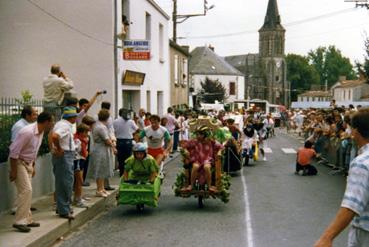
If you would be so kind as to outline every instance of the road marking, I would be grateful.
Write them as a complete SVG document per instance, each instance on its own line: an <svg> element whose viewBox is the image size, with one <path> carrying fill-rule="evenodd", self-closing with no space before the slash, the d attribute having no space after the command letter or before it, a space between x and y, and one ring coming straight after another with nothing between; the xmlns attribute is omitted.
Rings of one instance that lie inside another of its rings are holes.
<svg viewBox="0 0 369 247"><path fill-rule="evenodd" d="M296 154L297 152L292 148L282 148L282 151L286 154Z"/></svg>
<svg viewBox="0 0 369 247"><path fill-rule="evenodd" d="M245 209L245 219L244 217L246 228L246 233L247 238L246 243L247 241L247 247L252 247L254 246L253 241L253 232L251 223L250 208L249 200L248 195L246 181L243 173L241 177L242 180L244 193Z"/></svg>
<svg viewBox="0 0 369 247"><path fill-rule="evenodd" d="M264 152L267 153L273 153L272 149L270 148L264 148Z"/></svg>

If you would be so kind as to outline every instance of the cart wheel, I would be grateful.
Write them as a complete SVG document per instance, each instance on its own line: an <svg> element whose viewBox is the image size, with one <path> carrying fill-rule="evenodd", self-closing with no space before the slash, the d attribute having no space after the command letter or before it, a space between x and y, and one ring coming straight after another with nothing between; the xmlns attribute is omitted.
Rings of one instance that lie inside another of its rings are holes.
<svg viewBox="0 0 369 247"><path fill-rule="evenodd" d="M143 212L144 208L144 204L139 204L135 206L137 207L136 208L138 212Z"/></svg>
<svg viewBox="0 0 369 247"><path fill-rule="evenodd" d="M198 196L198 206L199 208L203 208L204 207L203 200L203 196Z"/></svg>

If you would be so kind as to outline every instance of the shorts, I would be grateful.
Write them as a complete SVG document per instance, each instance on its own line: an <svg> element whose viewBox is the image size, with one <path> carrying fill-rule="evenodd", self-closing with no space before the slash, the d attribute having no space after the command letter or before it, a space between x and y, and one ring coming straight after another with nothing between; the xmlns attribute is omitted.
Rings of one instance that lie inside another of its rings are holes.
<svg viewBox="0 0 369 247"><path fill-rule="evenodd" d="M348 247L364 247L368 246L369 238L369 232L362 229L358 228L354 226L351 226L349 230L348 237Z"/></svg>
<svg viewBox="0 0 369 247"><path fill-rule="evenodd" d="M148 154L152 156L152 157L156 159L156 157L158 157L160 155L164 155L164 149L162 148L158 148L152 149L154 148L148 148Z"/></svg>
<svg viewBox="0 0 369 247"><path fill-rule="evenodd" d="M74 160L74 171L83 171L85 167L86 161L87 160L81 159L77 160Z"/></svg>

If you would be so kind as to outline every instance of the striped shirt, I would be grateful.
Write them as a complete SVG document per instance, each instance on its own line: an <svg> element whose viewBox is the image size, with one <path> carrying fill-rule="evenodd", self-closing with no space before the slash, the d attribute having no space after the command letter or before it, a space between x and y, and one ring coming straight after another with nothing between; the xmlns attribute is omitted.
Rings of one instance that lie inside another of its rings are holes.
<svg viewBox="0 0 369 247"><path fill-rule="evenodd" d="M350 167L345 194L342 202L341 207L347 208L357 213L353 220L352 225L356 227L364 230L369 232L369 144L367 144L359 150L359 155L351 162Z"/></svg>

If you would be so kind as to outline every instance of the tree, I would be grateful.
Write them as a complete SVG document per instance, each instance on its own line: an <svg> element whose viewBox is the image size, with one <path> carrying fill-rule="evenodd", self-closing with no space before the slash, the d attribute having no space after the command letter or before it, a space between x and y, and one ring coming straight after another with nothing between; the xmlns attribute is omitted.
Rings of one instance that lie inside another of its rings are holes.
<svg viewBox="0 0 369 247"><path fill-rule="evenodd" d="M202 101L205 103L215 103L215 99L216 100L220 102L223 102L226 97L226 90L222 84L218 79L216 80L212 80L207 77L206 77L204 83L203 81L199 82L201 83L202 90L200 90L199 94L202 95Z"/></svg>
<svg viewBox="0 0 369 247"><path fill-rule="evenodd" d="M356 74L351 63L349 58L343 56L340 50L333 46L327 47L320 47L315 50L311 50L308 54L308 58L310 63L314 66L320 77L320 84L324 86L327 81L328 87L330 87L337 82L340 76L346 76L347 79L356 79Z"/></svg>
<svg viewBox="0 0 369 247"><path fill-rule="evenodd" d="M365 43L364 41L365 47L365 59L363 63L356 62L356 66L358 71L360 75L362 75L366 78L366 82L369 83L369 38L366 38Z"/></svg>
<svg viewBox="0 0 369 247"><path fill-rule="evenodd" d="M312 84L319 85L320 81L319 73L316 71L315 67L309 64L309 60L307 57L295 54L289 54L286 56L287 68L287 80L291 82L291 101L296 101L298 94L304 92L302 91L310 90Z"/></svg>

